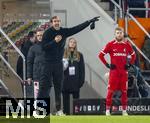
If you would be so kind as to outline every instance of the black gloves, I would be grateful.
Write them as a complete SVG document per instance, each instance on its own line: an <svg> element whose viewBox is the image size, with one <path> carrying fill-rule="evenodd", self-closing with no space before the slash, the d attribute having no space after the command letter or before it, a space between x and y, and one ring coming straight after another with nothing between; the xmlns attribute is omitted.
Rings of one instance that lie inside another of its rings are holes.
<svg viewBox="0 0 150 123"><path fill-rule="evenodd" d="M110 64L106 63L106 67L112 70L116 69L116 65L112 64Z"/></svg>
<svg viewBox="0 0 150 123"><path fill-rule="evenodd" d="M110 64L106 63L106 67L112 70L116 69L116 65L112 64ZM128 70L131 66L131 64L126 64L124 67L125 70Z"/></svg>
<svg viewBox="0 0 150 123"><path fill-rule="evenodd" d="M91 30L95 29L95 22L92 22L91 26L90 24L90 28Z"/></svg>
<svg viewBox="0 0 150 123"><path fill-rule="evenodd" d="M100 16L96 16L98 17L95 17L88 21L91 23L95 23L93 22L99 21Z"/></svg>
<svg viewBox="0 0 150 123"><path fill-rule="evenodd" d="M131 64L127 64L124 66L125 70L128 70L131 66Z"/></svg>
<svg viewBox="0 0 150 123"><path fill-rule="evenodd" d="M91 23L90 28L92 31L95 27L95 22L98 21L99 21L100 16L96 16L98 17L94 17L94 18L88 21Z"/></svg>

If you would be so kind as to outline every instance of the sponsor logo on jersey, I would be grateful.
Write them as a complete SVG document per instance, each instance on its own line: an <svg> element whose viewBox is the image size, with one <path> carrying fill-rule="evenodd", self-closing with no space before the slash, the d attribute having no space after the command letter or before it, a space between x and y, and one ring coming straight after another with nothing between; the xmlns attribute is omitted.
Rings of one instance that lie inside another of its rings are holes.
<svg viewBox="0 0 150 123"><path fill-rule="evenodd" d="M113 53L113 56L127 56L127 54L125 53Z"/></svg>

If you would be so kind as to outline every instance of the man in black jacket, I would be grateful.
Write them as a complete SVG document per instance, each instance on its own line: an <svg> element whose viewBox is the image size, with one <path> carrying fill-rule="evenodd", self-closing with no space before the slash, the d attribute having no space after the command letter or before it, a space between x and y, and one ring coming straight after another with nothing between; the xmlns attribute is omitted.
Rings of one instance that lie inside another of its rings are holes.
<svg viewBox="0 0 150 123"><path fill-rule="evenodd" d="M57 110L56 115L62 115L63 113L61 109L61 96L63 80L63 66L62 62L64 51L64 47L66 42L66 38L77 33L81 31L87 27L91 24L95 24L95 22L99 20L99 17L96 17L83 23L71 28L64 28L60 27L61 21L59 17L57 16L53 16L50 22L51 26L50 28L46 30L43 36L42 46L44 51L45 51L45 62L44 67L45 65L45 70L41 76L41 82L46 84L43 86L43 90L47 89L46 86L48 82L47 82L48 80L53 81L55 93L55 97L56 109ZM44 96L48 97L50 96L45 94ZM49 92L50 88L49 90L46 90Z"/></svg>
<svg viewBox="0 0 150 123"><path fill-rule="evenodd" d="M27 81L30 86L31 83L33 79L34 83L34 88L36 88L34 92L35 92L34 95L35 98L37 98L39 91L39 89L40 83L39 83L41 71L42 71L44 58L44 53L41 46L42 36L44 32L45 31L40 30L36 32L36 38L37 36L36 42L29 50L27 57Z"/></svg>
<svg viewBox="0 0 150 123"><path fill-rule="evenodd" d="M29 85L33 85L32 91L33 89L34 91L34 99L37 100L38 100L43 97L38 96L42 94L40 93L44 93L45 95L45 91L43 90L41 90L42 82L41 84L40 79L41 73L43 69L44 53L41 45L42 39L42 38L44 31L42 30L38 30L36 33L36 43L32 46L31 47L29 50L27 57L27 81ZM34 107L35 109L33 113L38 113L37 105L34 105ZM51 86L49 81L47 86L47 87ZM33 84L32 82L33 80ZM48 91L47 93L49 93Z"/></svg>
<svg viewBox="0 0 150 123"><path fill-rule="evenodd" d="M21 51L25 57L25 59L27 59L27 55L30 48L34 43L35 41L35 36L36 32L34 31L30 31L28 35L28 40L23 43L21 47ZM17 61L17 69L16 67L17 71L16 69L18 75L23 79L23 61L21 56L20 55Z"/></svg>
<svg viewBox="0 0 150 123"><path fill-rule="evenodd" d="M27 55L30 48L35 42L35 38L36 32L34 31L30 31L28 34L28 39L23 43L21 47L21 51L25 57L26 60L27 58ZM16 70L18 75L23 79L23 60L21 56L20 55L17 61L17 65ZM32 91L32 87L30 86L26 86L26 95L28 98L33 96ZM26 61L25 66L27 63L27 59ZM25 75L27 73L26 71ZM23 84L22 87L23 89ZM26 77L25 79L27 79Z"/></svg>

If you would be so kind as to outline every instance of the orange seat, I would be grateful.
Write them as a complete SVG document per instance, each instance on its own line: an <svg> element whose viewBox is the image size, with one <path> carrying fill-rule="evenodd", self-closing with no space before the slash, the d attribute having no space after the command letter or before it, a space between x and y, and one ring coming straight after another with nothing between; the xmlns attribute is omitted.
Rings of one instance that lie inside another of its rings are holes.
<svg viewBox="0 0 150 123"><path fill-rule="evenodd" d="M139 48L141 49L144 43L145 37L146 35L141 29L133 20L129 20L128 23L128 34L133 41L138 47ZM150 33L150 18L136 18L138 21L147 31L148 32ZM118 24L120 26L124 28L125 26L125 20L123 19L119 19Z"/></svg>

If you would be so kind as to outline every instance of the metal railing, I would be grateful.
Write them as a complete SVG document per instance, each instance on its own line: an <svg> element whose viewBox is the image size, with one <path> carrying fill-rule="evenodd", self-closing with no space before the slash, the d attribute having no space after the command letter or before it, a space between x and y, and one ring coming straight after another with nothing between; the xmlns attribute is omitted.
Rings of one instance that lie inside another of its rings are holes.
<svg viewBox="0 0 150 123"><path fill-rule="evenodd" d="M127 41L131 41L130 42L137 50L150 64L150 60L138 47L134 44L136 43L132 43L134 42L128 37L127 39L129 40Z"/></svg>
<svg viewBox="0 0 150 123"><path fill-rule="evenodd" d="M146 30L138 21L132 14L128 13L126 14L135 22L146 35L150 38L150 35ZM127 24L127 23L126 22L126 24ZM127 30L126 29L126 31L127 31Z"/></svg>
<svg viewBox="0 0 150 123"><path fill-rule="evenodd" d="M0 26L0 31L1 33L8 41L13 47L22 58L23 60L23 81L22 81L23 83L26 79L26 62L25 57L15 44L13 43L7 35L2 29ZM18 74L15 72L14 71L12 67L11 67L9 63L7 63L4 57L1 57L2 59L6 64L6 66L7 64L9 68L12 68L10 70L14 73L16 74L14 75ZM24 91L23 89L24 94L24 98L26 98L26 87L24 83ZM21 79L20 77L19 79ZM18 75L17 76L18 78Z"/></svg>
<svg viewBox="0 0 150 123"><path fill-rule="evenodd" d="M120 4L121 4L121 0L119 0L119 4L114 0L110 0L113 4L115 6L114 11L115 18L115 22L117 22L118 16L117 12L118 14L117 9L118 7L119 10L119 17L122 18L123 18L123 11Z"/></svg>
<svg viewBox="0 0 150 123"><path fill-rule="evenodd" d="M148 17L148 13L147 13L149 9L150 12L150 8L128 8L127 11L128 14L131 10L134 11L145 11L146 12L145 17L147 18Z"/></svg>
<svg viewBox="0 0 150 123"><path fill-rule="evenodd" d="M128 18L130 17L139 27L150 39L150 35L146 30L140 23L133 15L129 13L131 9L132 10L150 10L150 7L149 9L145 8L128 8L125 19L125 33L128 34ZM147 59L148 63L150 63L150 59L135 45L132 40L128 37L128 39L132 44L133 45L135 46L138 51L143 57L143 59L144 57L146 61Z"/></svg>
<svg viewBox="0 0 150 123"><path fill-rule="evenodd" d="M0 57L2 60L6 65L15 75L15 77L16 75L18 79L19 77L19 79L22 83L23 85L23 81L13 68L11 66L3 56L0 52Z"/></svg>
<svg viewBox="0 0 150 123"><path fill-rule="evenodd" d="M14 99L17 103L18 101L15 97L9 90L2 80L0 78L0 83L3 87L7 93L7 95L8 93L10 97L14 98ZM19 103L17 104L22 108L20 109L24 110L24 108L23 104Z"/></svg>

